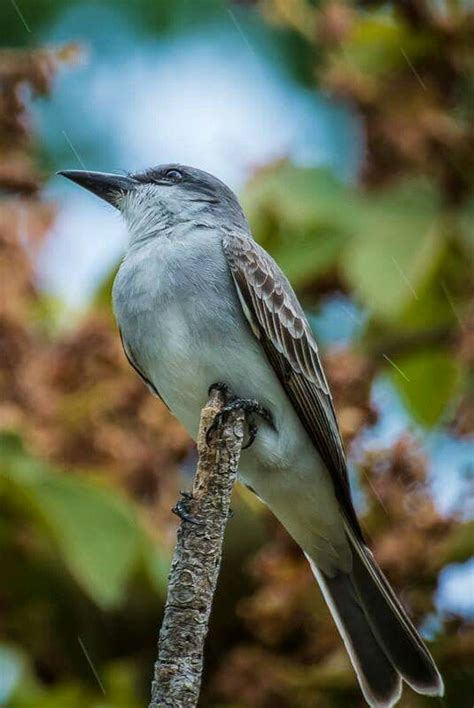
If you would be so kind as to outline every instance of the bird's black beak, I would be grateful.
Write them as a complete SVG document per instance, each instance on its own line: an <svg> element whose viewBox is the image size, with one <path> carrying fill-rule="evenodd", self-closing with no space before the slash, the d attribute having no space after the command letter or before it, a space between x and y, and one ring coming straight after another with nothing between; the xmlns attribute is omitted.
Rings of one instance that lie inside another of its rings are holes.
<svg viewBox="0 0 474 708"><path fill-rule="evenodd" d="M93 193L111 204L117 207L117 197L122 196L131 191L137 186L137 182L131 177L123 175L118 175L109 173L84 171L80 170L64 170L56 173L67 178Z"/></svg>

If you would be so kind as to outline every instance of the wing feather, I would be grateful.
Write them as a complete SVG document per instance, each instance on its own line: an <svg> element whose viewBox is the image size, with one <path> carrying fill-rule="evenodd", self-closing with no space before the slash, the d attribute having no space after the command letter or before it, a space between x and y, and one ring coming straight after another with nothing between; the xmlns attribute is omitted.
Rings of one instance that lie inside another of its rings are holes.
<svg viewBox="0 0 474 708"><path fill-rule="evenodd" d="M317 345L306 317L289 282L272 258L249 235L230 232L223 236L223 247L245 315L255 335L259 338L268 357L298 415L330 473L338 500L349 524L359 538L363 537L352 502L344 450L328 385L319 357Z"/></svg>
<svg viewBox="0 0 474 708"><path fill-rule="evenodd" d="M124 353L129 363L151 392L160 399L170 411L169 407L164 400L160 394L156 387L145 375L138 365L136 357L130 346L128 346L122 333L120 329L119 330L120 337Z"/></svg>

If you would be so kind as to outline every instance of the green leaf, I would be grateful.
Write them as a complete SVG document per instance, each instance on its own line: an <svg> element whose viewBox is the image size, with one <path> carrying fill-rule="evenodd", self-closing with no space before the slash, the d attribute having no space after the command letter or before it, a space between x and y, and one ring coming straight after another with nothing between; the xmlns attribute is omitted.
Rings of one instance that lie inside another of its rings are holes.
<svg viewBox="0 0 474 708"><path fill-rule="evenodd" d="M429 33L411 32L409 28L401 23L397 23L384 11L377 14L362 15L355 23L351 34L344 43L343 49L336 53L340 61L344 63L352 73L355 69L366 77L379 76L391 71L403 69L407 66L407 55L413 63L433 50L433 42Z"/></svg>
<svg viewBox="0 0 474 708"><path fill-rule="evenodd" d="M294 286L299 287L310 284L316 277L325 273L335 264L337 256L346 241L346 236L339 231L327 227L323 229L306 230L300 239L295 233L293 242L281 241L270 249L273 256Z"/></svg>
<svg viewBox="0 0 474 708"><path fill-rule="evenodd" d="M135 520L120 498L109 490L101 489L83 482L54 475L35 486L35 501L41 506L71 572L89 593L103 606L112 606L118 604L123 597L126 582L138 551L138 534Z"/></svg>
<svg viewBox="0 0 474 708"><path fill-rule="evenodd" d="M113 489L83 478L59 473L29 457L14 440L12 436L2 436L2 465L0 469L0 484L15 504L25 510L40 524L46 535L54 544L61 559L81 587L103 608L116 606L123 600L128 580L132 570L143 557L143 549L150 542L138 525L133 507Z"/></svg>
<svg viewBox="0 0 474 708"><path fill-rule="evenodd" d="M349 190L326 169L308 168L300 168L286 162L276 166L271 170L260 173L251 181L243 198L246 209L252 219L256 211L267 211L273 213L276 218L283 220L290 227L299 230L308 226L314 226L316 222L331 224L336 222L350 224L350 217L340 209L336 211L335 207L340 206L342 199L347 199Z"/></svg>
<svg viewBox="0 0 474 708"><path fill-rule="evenodd" d="M468 521L455 527L446 540L443 550L443 564L454 563L462 563L473 557L474 553L474 521Z"/></svg>
<svg viewBox="0 0 474 708"><path fill-rule="evenodd" d="M254 236L274 257L295 286L304 285L323 272L334 266L342 248L349 237L357 214L357 200L349 190L326 170L298 168L284 162L272 170L259 174L249 185L243 199L244 207L249 219Z"/></svg>
<svg viewBox="0 0 474 708"><path fill-rule="evenodd" d="M418 292L425 288L436 269L444 245L439 230L436 226L438 203L436 195L427 183L410 182L388 191L367 197L357 225L356 235L343 255L342 269L349 283L354 289L356 294L375 316L387 321L399 318L405 309L419 297Z"/></svg>
<svg viewBox="0 0 474 708"><path fill-rule="evenodd" d="M112 287L119 268L120 264L118 263L109 271L98 287L95 293L93 303L96 308L102 310L111 315Z"/></svg>
<svg viewBox="0 0 474 708"><path fill-rule="evenodd" d="M452 356L442 351L433 350L417 352L411 355L398 358L395 362L397 369L390 367L390 375L404 402L416 421L428 427L434 426L440 419L453 399L459 392L462 381L462 374L459 364Z"/></svg>
<svg viewBox="0 0 474 708"><path fill-rule="evenodd" d="M459 217L459 221L461 229L460 238L466 253L466 257L471 261L474 256L474 199L470 199L460 212Z"/></svg>
<svg viewBox="0 0 474 708"><path fill-rule="evenodd" d="M417 297L412 299L403 311L399 319L394 325L398 331L422 331L456 324L456 316L443 288L443 282L441 277L431 279L426 288L420 288L417 293Z"/></svg>

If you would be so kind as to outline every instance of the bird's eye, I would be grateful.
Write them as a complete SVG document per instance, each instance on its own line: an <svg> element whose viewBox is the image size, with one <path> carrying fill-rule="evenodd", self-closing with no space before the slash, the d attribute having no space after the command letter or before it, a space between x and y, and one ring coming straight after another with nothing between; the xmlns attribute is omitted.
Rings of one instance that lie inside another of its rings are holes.
<svg viewBox="0 0 474 708"><path fill-rule="evenodd" d="M182 173L179 170L175 169L171 169L167 171L166 171L165 175L164 175L166 179L171 181L174 182L180 182L183 177Z"/></svg>

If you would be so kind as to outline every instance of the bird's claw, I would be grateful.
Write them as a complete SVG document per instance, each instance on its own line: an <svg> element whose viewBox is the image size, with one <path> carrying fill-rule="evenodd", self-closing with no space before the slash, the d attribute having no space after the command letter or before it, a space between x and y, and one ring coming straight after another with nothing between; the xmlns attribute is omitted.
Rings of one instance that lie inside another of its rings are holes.
<svg viewBox="0 0 474 708"><path fill-rule="evenodd" d="M242 449L247 449L251 447L256 438L258 431L258 427L253 420L248 420L248 438L246 443L242 447Z"/></svg>
<svg viewBox="0 0 474 708"><path fill-rule="evenodd" d="M234 397L225 404L221 410L216 416L206 432L206 442L209 447L213 435L220 426L225 423L229 414L234 411L239 410L243 411L247 421L249 437L245 445L241 449L247 449L252 445L256 438L258 432L258 428L251 415L257 414L273 426L273 419L271 413L265 408L255 399L245 399ZM230 389L224 384L216 384L210 387L210 391L218 387L227 394L230 394Z"/></svg>
<svg viewBox="0 0 474 708"><path fill-rule="evenodd" d="M172 513L176 514L182 521L186 521L195 525L203 526L204 523L195 518L191 513L189 507L190 503L193 499L192 493L185 491L180 491L181 498L172 509Z"/></svg>
<svg viewBox="0 0 474 708"><path fill-rule="evenodd" d="M223 409L221 412L217 413L208 429L207 429L205 437L207 446L210 447L212 437L218 428L225 422L225 418L223 414Z"/></svg>
<svg viewBox="0 0 474 708"><path fill-rule="evenodd" d="M233 395L231 390L227 383L220 382L216 382L209 387L208 392L209 397L214 391L219 391L223 396L223 397L226 402L232 399Z"/></svg>

